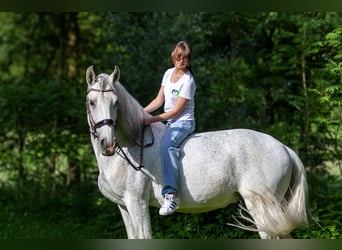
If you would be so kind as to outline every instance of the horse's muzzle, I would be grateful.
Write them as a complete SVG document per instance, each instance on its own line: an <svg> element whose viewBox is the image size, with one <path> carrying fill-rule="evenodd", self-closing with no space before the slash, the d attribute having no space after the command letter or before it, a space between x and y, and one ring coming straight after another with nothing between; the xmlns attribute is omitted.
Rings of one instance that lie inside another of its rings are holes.
<svg viewBox="0 0 342 250"><path fill-rule="evenodd" d="M116 140L114 139L111 144L108 144L105 139L101 141L101 145L103 150L102 149L102 154L105 156L111 156L115 154L117 146Z"/></svg>

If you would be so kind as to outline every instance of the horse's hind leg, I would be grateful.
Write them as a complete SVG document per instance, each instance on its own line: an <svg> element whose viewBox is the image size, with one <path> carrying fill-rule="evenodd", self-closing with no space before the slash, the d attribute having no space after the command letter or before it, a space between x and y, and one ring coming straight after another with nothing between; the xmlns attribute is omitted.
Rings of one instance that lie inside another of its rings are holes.
<svg viewBox="0 0 342 250"><path fill-rule="evenodd" d="M261 195L257 193L246 192L244 196L242 194L248 212L252 218L259 234L262 239L271 239L290 238L287 222L284 212L282 210L281 203L269 192L265 197L265 192Z"/></svg>
<svg viewBox="0 0 342 250"><path fill-rule="evenodd" d="M253 219L256 227L258 230L259 235L261 239L272 239L273 237L265 232L259 231L262 222L262 218L259 216L258 211L257 212L255 208L254 210L253 202L247 198L244 199L244 200L246 207L246 208L248 211L248 212Z"/></svg>
<svg viewBox="0 0 342 250"><path fill-rule="evenodd" d="M286 217L283 211L281 202L279 202L278 198L267 188L263 189L259 188L252 188L246 189L246 188L239 191L240 194L244 200L248 212L252 218L259 234L262 239L274 239L278 238L282 235L287 235L289 231L287 229L287 222Z"/></svg>
<svg viewBox="0 0 342 250"><path fill-rule="evenodd" d="M292 238L289 234L291 230L291 222L284 210L280 201L276 198L274 194L266 190L262 194L255 192L245 192L244 194L240 193L244 200L248 211L252 218L261 238L266 239Z"/></svg>

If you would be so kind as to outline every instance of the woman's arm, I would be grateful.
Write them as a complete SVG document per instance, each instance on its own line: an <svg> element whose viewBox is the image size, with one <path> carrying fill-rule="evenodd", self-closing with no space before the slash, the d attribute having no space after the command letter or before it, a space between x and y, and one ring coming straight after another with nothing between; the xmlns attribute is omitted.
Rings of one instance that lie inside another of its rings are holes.
<svg viewBox="0 0 342 250"><path fill-rule="evenodd" d="M147 126L152 123L157 122L168 120L175 117L181 113L184 109L186 105L189 100L185 98L181 97L178 97L175 106L175 108L159 115L146 117L144 119L144 125Z"/></svg>
<svg viewBox="0 0 342 250"><path fill-rule="evenodd" d="M162 106L164 102L165 99L164 94L164 86L161 86L159 91L157 95L144 109L145 112L150 113L156 110Z"/></svg>

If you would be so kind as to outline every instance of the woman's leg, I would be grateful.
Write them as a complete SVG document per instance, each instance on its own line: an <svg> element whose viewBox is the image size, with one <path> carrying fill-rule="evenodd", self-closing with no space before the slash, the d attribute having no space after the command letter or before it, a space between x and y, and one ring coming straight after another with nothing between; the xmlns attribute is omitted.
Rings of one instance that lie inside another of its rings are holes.
<svg viewBox="0 0 342 250"><path fill-rule="evenodd" d="M178 176L180 161L180 146L183 141L194 131L195 127L195 121L177 121L167 125L166 131L162 139L161 145L162 159L162 168L163 186L162 195L174 193L178 193Z"/></svg>

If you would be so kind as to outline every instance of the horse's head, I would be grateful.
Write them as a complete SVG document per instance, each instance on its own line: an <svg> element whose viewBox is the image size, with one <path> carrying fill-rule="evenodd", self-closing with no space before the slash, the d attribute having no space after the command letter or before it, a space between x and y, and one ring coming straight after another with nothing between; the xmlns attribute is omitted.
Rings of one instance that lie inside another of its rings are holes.
<svg viewBox="0 0 342 250"><path fill-rule="evenodd" d="M116 65L112 75L102 74L96 76L92 65L86 70L86 80L88 84L88 88L86 100L87 116L90 131L94 139L98 141L101 147L103 155L109 156L115 153L116 145L115 130L117 122L117 108L118 100L114 84L119 80L120 74L119 68Z"/></svg>

